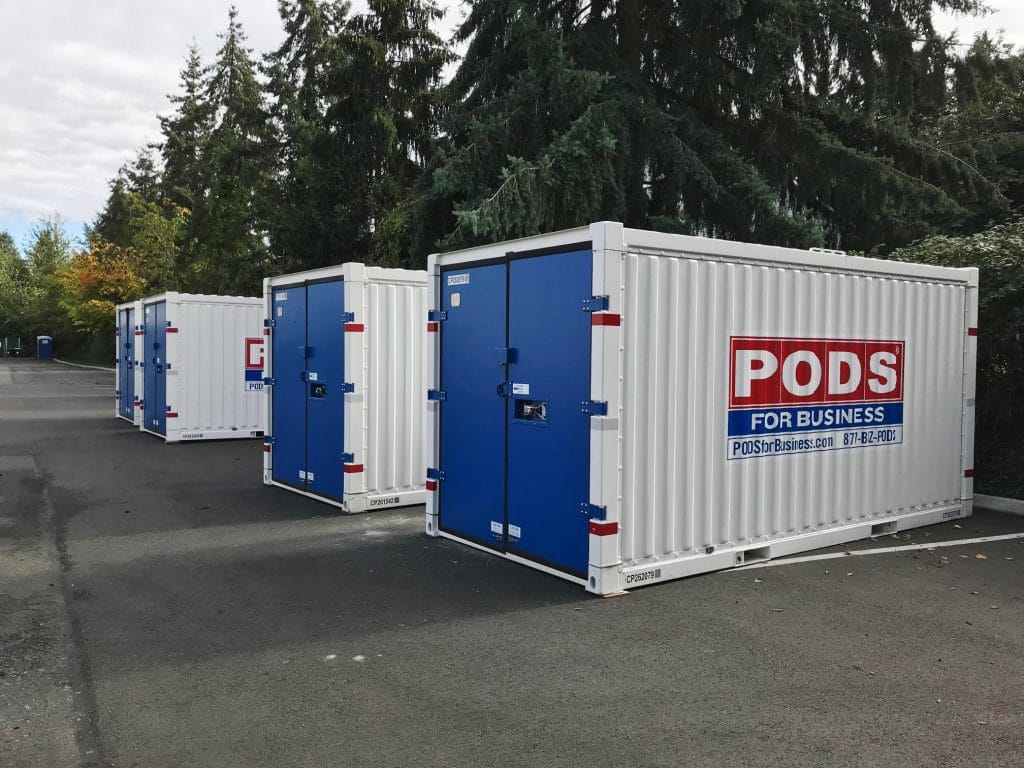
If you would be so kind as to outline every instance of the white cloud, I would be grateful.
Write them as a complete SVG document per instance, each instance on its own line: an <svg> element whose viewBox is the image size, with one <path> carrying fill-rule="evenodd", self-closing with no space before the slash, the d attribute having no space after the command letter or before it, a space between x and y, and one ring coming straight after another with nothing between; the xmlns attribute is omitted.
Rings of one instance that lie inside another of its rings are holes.
<svg viewBox="0 0 1024 768"><path fill-rule="evenodd" d="M944 34L956 34L960 43L967 46L979 33L988 32L991 37L998 37L1002 32L1006 42L1024 48L1024 4L1019 0L987 0L986 4L993 12L980 16L968 16L946 12L936 12L935 27Z"/></svg>

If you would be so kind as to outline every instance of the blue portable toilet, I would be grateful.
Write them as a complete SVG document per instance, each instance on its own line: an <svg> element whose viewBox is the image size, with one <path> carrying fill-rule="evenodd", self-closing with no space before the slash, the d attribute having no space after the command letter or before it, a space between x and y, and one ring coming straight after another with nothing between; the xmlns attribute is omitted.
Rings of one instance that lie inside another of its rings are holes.
<svg viewBox="0 0 1024 768"><path fill-rule="evenodd" d="M52 337L46 336L37 336L37 359L43 359L50 360L53 358Z"/></svg>

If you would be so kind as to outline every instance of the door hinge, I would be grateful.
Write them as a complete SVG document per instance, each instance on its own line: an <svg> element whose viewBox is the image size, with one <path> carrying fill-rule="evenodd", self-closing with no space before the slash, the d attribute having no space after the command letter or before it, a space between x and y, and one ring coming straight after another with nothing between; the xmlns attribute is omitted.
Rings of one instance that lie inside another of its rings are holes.
<svg viewBox="0 0 1024 768"><path fill-rule="evenodd" d="M354 393L355 389L354 383L345 382L341 384L341 393Z"/></svg>
<svg viewBox="0 0 1024 768"><path fill-rule="evenodd" d="M343 452L341 455L341 459L343 463L354 463L354 454L352 453Z"/></svg>
<svg viewBox="0 0 1024 768"><path fill-rule="evenodd" d="M346 323L350 323L354 322L355 318L354 312L343 312L341 316L341 320L343 324Z"/></svg>
<svg viewBox="0 0 1024 768"><path fill-rule="evenodd" d="M608 412L607 402L588 400L581 403L581 412L588 415L597 416L606 416Z"/></svg>
<svg viewBox="0 0 1024 768"><path fill-rule="evenodd" d="M498 387L498 392L499 396L506 398L511 397L512 393L512 382L502 382Z"/></svg>
<svg viewBox="0 0 1024 768"><path fill-rule="evenodd" d="M604 295L602 296L593 296L582 301L582 307L584 312L592 312L605 311L609 309L609 296Z"/></svg>
<svg viewBox="0 0 1024 768"><path fill-rule="evenodd" d="M429 389L427 393L427 399L433 401L442 401L446 400L447 396L447 392L443 390L433 389Z"/></svg>
<svg viewBox="0 0 1024 768"><path fill-rule="evenodd" d="M443 310L428 310L428 321L434 322L447 320L448 316L447 311Z"/></svg>
<svg viewBox="0 0 1024 768"><path fill-rule="evenodd" d="M606 507L592 504L588 502L582 502L580 505L580 513L591 519L602 520L606 520Z"/></svg>
<svg viewBox="0 0 1024 768"><path fill-rule="evenodd" d="M269 435L264 435L263 444L274 445L276 442L276 437Z"/></svg>
<svg viewBox="0 0 1024 768"><path fill-rule="evenodd" d="M274 378L270 377L265 377L261 380L264 386L274 386L275 382Z"/></svg>
<svg viewBox="0 0 1024 768"><path fill-rule="evenodd" d="M440 481L446 479L446 473L438 469L428 468L426 474L427 479Z"/></svg>
<svg viewBox="0 0 1024 768"><path fill-rule="evenodd" d="M276 320L272 318L265 318L263 322L263 328L271 328L276 327Z"/></svg>

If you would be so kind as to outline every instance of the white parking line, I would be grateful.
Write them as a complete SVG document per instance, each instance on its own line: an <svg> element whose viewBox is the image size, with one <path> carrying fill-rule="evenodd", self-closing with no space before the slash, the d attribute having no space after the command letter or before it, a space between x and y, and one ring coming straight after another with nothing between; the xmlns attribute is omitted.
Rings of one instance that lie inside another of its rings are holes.
<svg viewBox="0 0 1024 768"><path fill-rule="evenodd" d="M820 554L766 561L743 566L735 570L742 570L764 568L801 563L845 558L849 557L882 554L911 551L930 550L949 547L974 545L992 542L1020 539L1024 539L1024 532L929 543L905 545Z"/></svg>

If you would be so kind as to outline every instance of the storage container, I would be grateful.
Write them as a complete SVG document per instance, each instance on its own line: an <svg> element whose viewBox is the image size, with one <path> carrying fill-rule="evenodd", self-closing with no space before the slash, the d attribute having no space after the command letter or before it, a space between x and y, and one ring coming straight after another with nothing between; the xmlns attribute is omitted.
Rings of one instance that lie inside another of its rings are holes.
<svg viewBox="0 0 1024 768"><path fill-rule="evenodd" d="M368 267L356 262L266 280L264 286L268 333L266 415L268 430L264 443L264 482L326 501L351 512L423 503L424 495L423 429L424 425L426 272Z"/></svg>
<svg viewBox="0 0 1024 768"><path fill-rule="evenodd" d="M137 340L141 343L143 332L138 320L141 316L141 300L119 304L115 308L115 354L116 374L115 415L128 421L138 427L141 423L141 402L137 394L142 388L136 386L136 377L141 381L142 370L135 365L138 357Z"/></svg>
<svg viewBox="0 0 1024 768"><path fill-rule="evenodd" d="M53 356L52 337L48 336L37 336L36 341L36 355L37 359L42 359L51 360Z"/></svg>
<svg viewBox="0 0 1024 768"><path fill-rule="evenodd" d="M259 298L167 293L141 300L141 333L137 363L141 371L141 382L136 382L141 399L141 428L170 442L259 437L263 436L261 391L262 387L263 301Z"/></svg>
<svg viewBox="0 0 1024 768"><path fill-rule="evenodd" d="M452 538L585 585L598 595L952 519L971 513L978 272L973 269L952 269L643 231L605 222L585 228L432 256L429 263L433 336L428 413L426 533Z"/></svg>

